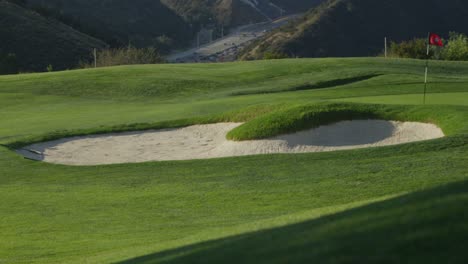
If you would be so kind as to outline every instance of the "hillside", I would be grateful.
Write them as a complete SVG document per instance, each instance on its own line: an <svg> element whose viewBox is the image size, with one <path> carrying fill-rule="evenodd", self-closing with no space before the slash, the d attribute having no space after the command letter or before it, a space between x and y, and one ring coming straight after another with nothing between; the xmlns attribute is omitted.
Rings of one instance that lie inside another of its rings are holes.
<svg viewBox="0 0 468 264"><path fill-rule="evenodd" d="M161 0L163 4L168 6L190 23L203 24L207 24L215 22L229 27L264 21L277 18L282 15L303 12L323 1L324 0L297 0L293 1L279 0L189 0Z"/></svg>
<svg viewBox="0 0 468 264"><path fill-rule="evenodd" d="M93 48L98 48L103 47L107 44L99 40L77 31L70 27L53 19L47 19L34 12L21 7L4 0L0 0L0 53L12 53L16 55L17 63L20 71L45 71L48 65L52 65L54 69L61 69L74 68L80 60L89 58Z"/></svg>
<svg viewBox="0 0 468 264"><path fill-rule="evenodd" d="M107 1L95 0L28 0L28 6L33 7L45 7L56 11L72 18L78 21L85 27L95 32L99 35L101 39L112 39L120 45L126 45L131 44L138 47L151 46L158 46L158 37L165 36L173 40L173 46L183 46L194 36L188 24L184 22L182 18L177 15L158 0L141 0L137 1L127 0L111 0Z"/></svg>
<svg viewBox="0 0 468 264"><path fill-rule="evenodd" d="M272 1L270 2L286 11L286 13L306 12L307 11L311 8L315 7L321 3L327 1L325 0L270 0Z"/></svg>
<svg viewBox="0 0 468 264"><path fill-rule="evenodd" d="M279 52L294 57L361 56L375 56L383 50L383 39L387 36L390 40L398 41L427 36L428 31L437 32L446 36L451 31L467 33L466 25L468 24L468 2L455 0L416 0L412 1L396 0L385 0L381 1L367 0L329 0L308 12L303 18L288 26L269 34L248 48L243 56L244 59L255 59L262 58L265 52Z"/></svg>
<svg viewBox="0 0 468 264"><path fill-rule="evenodd" d="M241 0L162 0L161 2L171 8L175 12L184 18L187 22L196 24L197 25L203 25L216 23L217 24L222 24L227 27L242 25L247 23L264 21L268 18L260 13L252 6Z"/></svg>

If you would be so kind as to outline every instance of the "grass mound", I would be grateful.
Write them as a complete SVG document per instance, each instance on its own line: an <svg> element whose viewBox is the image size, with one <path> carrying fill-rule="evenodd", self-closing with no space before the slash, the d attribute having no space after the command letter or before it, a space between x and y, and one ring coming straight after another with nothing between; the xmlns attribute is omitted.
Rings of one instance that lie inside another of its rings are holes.
<svg viewBox="0 0 468 264"><path fill-rule="evenodd" d="M414 121L437 124L443 130L446 135L451 135L455 133L468 131L468 126L464 124L468 121L468 117L454 111L457 107L448 107L400 106L378 105L352 104L334 104L304 105L281 109L259 117L236 128L228 133L227 138L233 140L245 140L262 139L289 133L292 133L325 125L347 120L370 119L378 119L400 121Z"/></svg>
<svg viewBox="0 0 468 264"><path fill-rule="evenodd" d="M297 85L290 87L280 89L268 90L263 89L261 90L252 90L236 92L231 95L237 96L244 95L261 94L276 93L296 91L312 90L329 88L346 85L353 84L363 81L371 79L375 77L381 76L381 74L369 74L367 75L361 75L350 77L344 78L340 78L328 80L313 82L314 83L309 82L304 84Z"/></svg>

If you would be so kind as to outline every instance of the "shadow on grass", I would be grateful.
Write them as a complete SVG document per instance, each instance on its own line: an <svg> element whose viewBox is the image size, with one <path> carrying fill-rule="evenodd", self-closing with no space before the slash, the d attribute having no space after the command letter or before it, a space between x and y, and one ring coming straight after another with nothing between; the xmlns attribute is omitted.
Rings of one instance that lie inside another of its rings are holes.
<svg viewBox="0 0 468 264"><path fill-rule="evenodd" d="M322 89L351 84L371 79L375 77L381 76L383 74L369 74L371 75L354 76L356 77L333 79L334 80L323 81L315 83L308 83L304 84L283 89L275 90L255 90L235 92L230 95L234 96L250 95L261 94L265 94L286 92L297 91L309 90Z"/></svg>
<svg viewBox="0 0 468 264"><path fill-rule="evenodd" d="M310 146L333 147L353 146L358 145L372 144L390 138L394 133L397 128L392 122L383 120L355 120L353 121L343 121L332 124L333 125L319 126L312 131L302 131L290 134L280 136L277 138L283 140L292 148L299 146Z"/></svg>
<svg viewBox="0 0 468 264"><path fill-rule="evenodd" d="M468 238L468 180L425 191L410 194L313 220L287 226L211 241L131 259L121 262L125 264L132 263L466 263L468 256L466 245Z"/></svg>

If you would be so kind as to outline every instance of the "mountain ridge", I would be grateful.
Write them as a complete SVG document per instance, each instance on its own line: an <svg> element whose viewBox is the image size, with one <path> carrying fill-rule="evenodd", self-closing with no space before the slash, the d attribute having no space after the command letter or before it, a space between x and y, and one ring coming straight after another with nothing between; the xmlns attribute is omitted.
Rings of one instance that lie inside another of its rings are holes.
<svg viewBox="0 0 468 264"><path fill-rule="evenodd" d="M0 0L0 37L2 41L0 48L0 52L8 54L16 54L17 62L20 71L45 71L50 64L55 69L67 69L76 67L81 60L90 57L92 49L105 47L106 43L76 30L52 18L46 18L35 12L5 0Z"/></svg>

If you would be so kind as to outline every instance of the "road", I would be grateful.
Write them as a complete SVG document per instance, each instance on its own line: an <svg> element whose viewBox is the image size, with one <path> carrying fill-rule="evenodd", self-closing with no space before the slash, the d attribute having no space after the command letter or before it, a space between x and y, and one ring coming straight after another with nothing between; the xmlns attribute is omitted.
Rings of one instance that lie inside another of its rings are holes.
<svg viewBox="0 0 468 264"><path fill-rule="evenodd" d="M272 21L242 26L236 29L231 33L223 38L218 39L208 44L199 47L191 48L191 49L171 54L166 57L167 61L172 62L186 63L189 62L206 62L229 61L235 60L238 52L250 42L261 37L270 31L282 26L291 20L299 16L298 14L285 17Z"/></svg>

